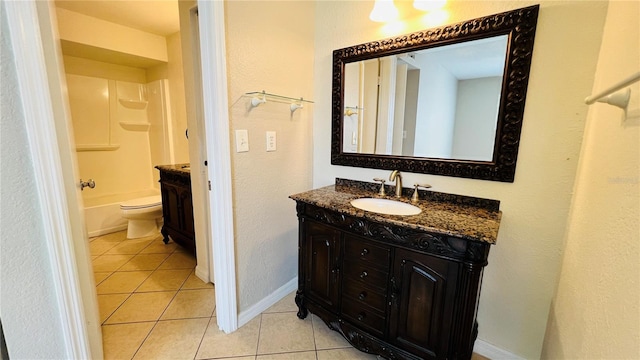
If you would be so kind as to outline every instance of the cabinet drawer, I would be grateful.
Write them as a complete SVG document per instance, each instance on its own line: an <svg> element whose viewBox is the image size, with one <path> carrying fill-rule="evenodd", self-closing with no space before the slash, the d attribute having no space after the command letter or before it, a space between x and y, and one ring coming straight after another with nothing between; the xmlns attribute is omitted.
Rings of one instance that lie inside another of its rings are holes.
<svg viewBox="0 0 640 360"><path fill-rule="evenodd" d="M345 259L350 260L359 260L368 262L377 267L381 267L385 269L389 266L390 249L382 246L377 245L371 242L355 236L346 235L344 241L345 239L344 251Z"/></svg>
<svg viewBox="0 0 640 360"><path fill-rule="evenodd" d="M342 304L342 315L349 320L355 325L365 328L370 332L374 333L380 336L383 335L386 321L386 318L376 312L358 304L358 303L347 298L344 298Z"/></svg>
<svg viewBox="0 0 640 360"><path fill-rule="evenodd" d="M369 306L384 313L386 305L386 297L384 293L378 290L374 290L373 288L369 288L358 282L351 279L345 279L343 286L343 294L355 302Z"/></svg>
<svg viewBox="0 0 640 360"><path fill-rule="evenodd" d="M372 267L368 264L364 262L354 262L344 260L344 278L354 280L371 287L385 291L387 287L388 273Z"/></svg>

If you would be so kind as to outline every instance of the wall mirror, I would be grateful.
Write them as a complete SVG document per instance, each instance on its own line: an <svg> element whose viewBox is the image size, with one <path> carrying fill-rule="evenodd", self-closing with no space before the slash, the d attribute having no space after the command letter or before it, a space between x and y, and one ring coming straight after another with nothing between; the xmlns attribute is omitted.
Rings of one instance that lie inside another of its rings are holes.
<svg viewBox="0 0 640 360"><path fill-rule="evenodd" d="M513 183L539 6L537 5L388 39L371 42L333 51L332 137L331 164L394 170L508 182Z"/></svg>

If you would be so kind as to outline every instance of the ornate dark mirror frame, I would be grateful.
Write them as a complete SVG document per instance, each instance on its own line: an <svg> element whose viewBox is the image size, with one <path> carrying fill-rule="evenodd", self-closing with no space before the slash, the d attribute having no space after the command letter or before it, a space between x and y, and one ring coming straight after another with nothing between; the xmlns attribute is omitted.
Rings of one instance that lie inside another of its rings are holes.
<svg viewBox="0 0 640 360"><path fill-rule="evenodd" d="M536 27L539 5L524 8L400 36L335 50L333 55L332 127L331 164L339 165L402 171L507 182L514 182L517 157ZM508 34L508 44L497 123L496 136L492 161L478 161L351 153L343 152L343 129L344 70L347 63L490 37Z"/></svg>

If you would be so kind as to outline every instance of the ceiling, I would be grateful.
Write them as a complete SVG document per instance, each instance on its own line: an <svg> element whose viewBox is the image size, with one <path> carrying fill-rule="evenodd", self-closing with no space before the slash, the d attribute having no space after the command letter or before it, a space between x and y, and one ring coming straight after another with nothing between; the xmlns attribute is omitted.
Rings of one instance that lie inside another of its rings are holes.
<svg viewBox="0 0 640 360"><path fill-rule="evenodd" d="M99 0L87 0L65 1L55 0L56 6L64 9L122 25L158 35L165 36L175 33L179 31L179 23L178 0L155 0L151 1L143 0L113 0L109 1Z"/></svg>

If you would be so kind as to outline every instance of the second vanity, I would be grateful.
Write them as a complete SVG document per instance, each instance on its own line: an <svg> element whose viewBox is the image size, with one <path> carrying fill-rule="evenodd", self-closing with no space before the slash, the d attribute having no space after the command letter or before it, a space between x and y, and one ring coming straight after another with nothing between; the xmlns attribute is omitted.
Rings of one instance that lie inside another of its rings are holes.
<svg viewBox="0 0 640 360"><path fill-rule="evenodd" d="M290 196L296 201L299 221L299 281L296 300L299 310L298 315L302 320L310 312L321 318L330 328L340 332L355 348L390 359L470 359L478 328L476 318L483 271L486 265L490 247L496 241L501 215L498 201L419 190L419 201L413 204L422 210L419 215L388 215L362 210L351 205L352 200L368 197L391 199L395 197L378 195L379 184L341 179L335 179L337 184ZM409 203L413 190L403 189L400 201ZM393 187L387 185L387 194L394 194Z"/></svg>
<svg viewBox="0 0 640 360"><path fill-rule="evenodd" d="M174 165L162 165L156 166L160 173L160 180L163 210L163 215L164 223L161 231L165 244L169 242L169 237L177 243L185 248L194 254L196 251L193 207L191 187L190 168L187 164L178 164Z"/></svg>

